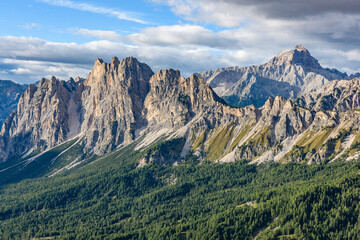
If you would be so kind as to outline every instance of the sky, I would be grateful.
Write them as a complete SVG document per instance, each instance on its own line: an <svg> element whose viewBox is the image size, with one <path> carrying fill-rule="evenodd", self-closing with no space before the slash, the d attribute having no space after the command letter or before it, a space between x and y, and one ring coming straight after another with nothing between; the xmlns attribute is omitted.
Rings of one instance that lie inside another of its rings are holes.
<svg viewBox="0 0 360 240"><path fill-rule="evenodd" d="M360 0L251 0L119 0L115 1L105 0L100 1L88 0L15 0L10 1L0 0L0 79L13 80L20 83L34 83L44 77L48 78L53 75L60 79L66 80L70 77L87 77L96 59L101 58L109 62L114 55L120 59L130 56L136 57L139 61L148 64L154 71L171 68L180 70L185 77L192 73L221 67L258 65L266 62L286 49L291 49L300 44L307 48L323 67L335 68L348 74L360 72Z"/></svg>

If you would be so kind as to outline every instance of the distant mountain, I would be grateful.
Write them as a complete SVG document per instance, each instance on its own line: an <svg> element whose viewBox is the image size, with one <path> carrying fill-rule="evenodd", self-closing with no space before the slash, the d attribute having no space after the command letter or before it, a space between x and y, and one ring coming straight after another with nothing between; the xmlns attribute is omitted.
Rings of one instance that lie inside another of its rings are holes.
<svg viewBox="0 0 360 240"><path fill-rule="evenodd" d="M321 88L326 83L333 80L350 79L357 77L359 74L349 76L345 73L342 73L335 69L323 68L315 58L310 55L309 51L299 44L294 49L281 52L278 56L271 59L268 63L257 66L221 68L210 71L201 72L197 75L203 76L217 94L225 99L228 104L242 107L247 106L252 104L256 107L261 107L269 97L281 96L287 98L297 98Z"/></svg>
<svg viewBox="0 0 360 240"><path fill-rule="evenodd" d="M27 86L28 85L19 84L12 81L6 80L0 80L0 126L15 108L16 110L17 104L21 94L26 90Z"/></svg>

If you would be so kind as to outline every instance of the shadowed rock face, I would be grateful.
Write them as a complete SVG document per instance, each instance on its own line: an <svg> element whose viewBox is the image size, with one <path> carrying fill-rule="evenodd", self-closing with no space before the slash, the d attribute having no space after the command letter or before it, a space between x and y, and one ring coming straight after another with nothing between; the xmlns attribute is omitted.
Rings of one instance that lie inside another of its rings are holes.
<svg viewBox="0 0 360 240"><path fill-rule="evenodd" d="M11 113L11 112L15 110L17 106L17 104L22 93L26 90L28 86L26 85L18 84L14 82L6 80L0 80L0 125L8 118Z"/></svg>
<svg viewBox="0 0 360 240"><path fill-rule="evenodd" d="M244 107L252 104L256 107L261 107L265 102L268 97L282 96L286 98L296 98L308 93L312 92L322 87L327 82L337 79L351 79L357 75L348 76L334 69L326 69L321 67L317 60L310 55L309 51L299 44L294 49L281 52L278 56L273 58L268 63L257 66L224 68L198 73L204 77L218 95L222 97L231 105Z"/></svg>

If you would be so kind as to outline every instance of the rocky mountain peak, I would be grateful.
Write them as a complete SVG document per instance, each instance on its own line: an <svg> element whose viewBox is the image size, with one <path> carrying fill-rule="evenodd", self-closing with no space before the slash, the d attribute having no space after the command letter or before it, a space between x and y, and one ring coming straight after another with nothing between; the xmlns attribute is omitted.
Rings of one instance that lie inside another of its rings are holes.
<svg viewBox="0 0 360 240"><path fill-rule="evenodd" d="M84 81L84 79L79 76L77 76L76 78L75 76L74 82L78 83Z"/></svg>
<svg viewBox="0 0 360 240"><path fill-rule="evenodd" d="M295 49L299 51L304 51L308 52L308 50L300 44L301 45L297 45L296 44Z"/></svg>
<svg viewBox="0 0 360 240"><path fill-rule="evenodd" d="M121 62L119 60L115 55L112 59L112 60L111 64L113 65L117 65Z"/></svg>
<svg viewBox="0 0 360 240"><path fill-rule="evenodd" d="M120 61L115 56L109 64L99 58L95 62L93 68L85 80L80 78L61 81L53 77L49 79L42 79L37 86L31 85L20 98L17 110L6 122L0 134L0 162L11 156L21 155L33 148L47 149L79 135L83 136L83 147L97 154L101 154L111 150L120 144L131 142L134 138L134 130L145 124L142 113L145 98L149 91L149 81L153 73L150 67L134 58L130 57Z"/></svg>
<svg viewBox="0 0 360 240"><path fill-rule="evenodd" d="M160 70L151 78L150 83L155 86L160 84L155 83L157 82L161 82L161 85L166 86L167 84L171 85L175 83L175 81L181 77L180 72L179 70L169 69L165 69L167 70Z"/></svg>
<svg viewBox="0 0 360 240"><path fill-rule="evenodd" d="M277 58L276 56L271 62L278 64L285 64L283 63L291 64L295 64L300 65L307 68L317 69L321 69L321 65L318 62L318 60L311 56L310 52L304 47L302 45L298 45L294 48L296 49L286 50L284 51L279 54Z"/></svg>
<svg viewBox="0 0 360 240"><path fill-rule="evenodd" d="M95 60L95 65L100 65L104 63L103 59L101 58L97 58L96 62Z"/></svg>
<svg viewBox="0 0 360 240"><path fill-rule="evenodd" d="M82 93L82 106L84 113L84 120L81 124L81 132L85 133L85 147L99 154L109 151L122 142L131 142L133 139L133 133L135 128L140 127L143 123L142 111L145 98L149 90L149 81L152 75L154 74L148 65L141 63L135 58L129 57L119 61L117 57L113 57L111 63L107 63L102 61L97 60L92 70L84 82L85 87Z"/></svg>
<svg viewBox="0 0 360 240"><path fill-rule="evenodd" d="M285 109L289 109L293 107L293 103L289 100L285 98L280 96L276 96L275 98L271 97L267 100L262 108L266 111L271 111L273 114L276 113L278 114Z"/></svg>
<svg viewBox="0 0 360 240"><path fill-rule="evenodd" d="M92 70L91 71L85 82L85 86L94 86L92 87L103 85L106 87L122 84L121 82L125 81L128 86L135 79L141 80L140 82L134 84L142 84L143 87L148 84L148 79L145 84L142 77L137 78L137 73L147 72L149 76L153 75L152 70L146 64L140 63L137 59L132 57L128 57L120 61L117 57L113 57L111 63L105 63L100 57L96 60Z"/></svg>

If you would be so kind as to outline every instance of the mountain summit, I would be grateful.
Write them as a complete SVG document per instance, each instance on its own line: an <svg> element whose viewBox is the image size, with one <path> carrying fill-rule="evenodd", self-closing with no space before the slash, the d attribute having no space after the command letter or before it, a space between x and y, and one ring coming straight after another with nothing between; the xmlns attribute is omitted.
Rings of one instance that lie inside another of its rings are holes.
<svg viewBox="0 0 360 240"><path fill-rule="evenodd" d="M256 107L261 107L266 101L270 97L282 96L286 98L297 98L321 88L327 82L337 79L352 79L355 75L349 77L346 73L342 73L335 69L322 68L317 59L311 56L310 52L301 45L297 45L295 49L282 51L278 56L273 58L268 62L259 66L223 68L199 73L199 75L204 77L218 95L224 98L228 104L241 107L253 104Z"/></svg>
<svg viewBox="0 0 360 240"><path fill-rule="evenodd" d="M311 56L310 52L305 48L301 45L297 45L294 49L290 50L286 50L282 52L277 56L279 57L274 57L272 61L273 63L281 65L282 64L289 64L300 65L306 68L316 69L320 69L322 68L318 62L318 60Z"/></svg>

